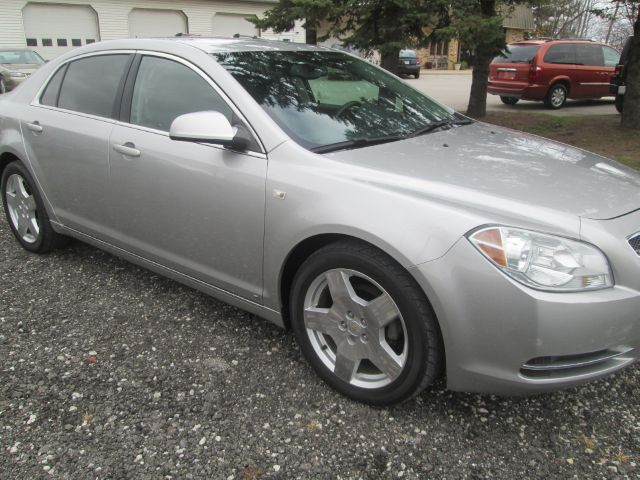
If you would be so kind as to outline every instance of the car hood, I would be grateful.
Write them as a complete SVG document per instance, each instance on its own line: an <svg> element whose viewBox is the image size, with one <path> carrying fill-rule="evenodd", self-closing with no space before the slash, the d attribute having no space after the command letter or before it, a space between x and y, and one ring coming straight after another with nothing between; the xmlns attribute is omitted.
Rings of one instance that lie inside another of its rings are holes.
<svg viewBox="0 0 640 480"><path fill-rule="evenodd" d="M438 196L461 199L480 208L514 210L521 204L593 219L610 219L640 209L640 173L599 155L533 135L481 123L474 123L405 140L364 148L329 153L332 158L386 173L377 177L376 183L392 182L398 185L399 175L412 189L431 190Z"/></svg>

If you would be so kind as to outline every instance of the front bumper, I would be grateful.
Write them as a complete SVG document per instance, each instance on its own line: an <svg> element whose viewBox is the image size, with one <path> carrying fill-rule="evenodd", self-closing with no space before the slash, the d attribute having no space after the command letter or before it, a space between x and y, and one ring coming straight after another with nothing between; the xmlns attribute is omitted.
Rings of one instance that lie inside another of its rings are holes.
<svg viewBox="0 0 640 480"><path fill-rule="evenodd" d="M466 238L461 238L443 258L414 267L413 273L431 301L440 324L445 344L448 388L455 390L507 395L536 393L573 386L607 375L633 363L640 356L640 290L620 285L606 290L572 293L551 293L530 289L512 280L496 268L479 253ZM637 267L640 273L640 256Z"/></svg>

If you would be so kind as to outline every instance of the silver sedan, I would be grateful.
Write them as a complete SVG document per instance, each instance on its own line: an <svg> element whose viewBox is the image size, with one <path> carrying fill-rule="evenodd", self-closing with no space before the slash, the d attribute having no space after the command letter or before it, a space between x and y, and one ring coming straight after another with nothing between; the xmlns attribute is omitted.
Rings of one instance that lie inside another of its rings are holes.
<svg viewBox="0 0 640 480"><path fill-rule="evenodd" d="M640 344L640 174L617 163L560 143L474 121L434 101L374 65L337 50L250 39L180 38L105 42L79 48L43 66L19 87L0 100L0 162L2 198L8 223L18 242L31 253L47 253L72 237L94 245L293 330L305 357L327 384L355 400L380 405L391 404L414 396L445 374L450 389L503 394L533 393L571 386L615 372L638 359Z"/></svg>

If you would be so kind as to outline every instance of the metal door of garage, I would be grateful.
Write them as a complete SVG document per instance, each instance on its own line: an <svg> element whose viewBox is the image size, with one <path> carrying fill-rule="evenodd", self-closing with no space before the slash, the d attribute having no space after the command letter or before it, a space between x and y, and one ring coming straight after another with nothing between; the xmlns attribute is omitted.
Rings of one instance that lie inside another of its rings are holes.
<svg viewBox="0 0 640 480"><path fill-rule="evenodd" d="M129 15L129 29L130 37L134 38L155 37L172 37L179 33L184 34L188 32L187 18L183 12L178 10L147 9L139 8L133 8Z"/></svg>
<svg viewBox="0 0 640 480"><path fill-rule="evenodd" d="M212 34L218 36L224 36L231 37L236 34L251 36L257 35L257 30L254 25L245 19L251 15L247 14L217 13L213 16L212 25Z"/></svg>
<svg viewBox="0 0 640 480"><path fill-rule="evenodd" d="M35 50L45 59L52 59L75 47L94 42L100 40L97 14L89 5L52 4L29 2L23 9L23 20L25 35L28 45Z"/></svg>

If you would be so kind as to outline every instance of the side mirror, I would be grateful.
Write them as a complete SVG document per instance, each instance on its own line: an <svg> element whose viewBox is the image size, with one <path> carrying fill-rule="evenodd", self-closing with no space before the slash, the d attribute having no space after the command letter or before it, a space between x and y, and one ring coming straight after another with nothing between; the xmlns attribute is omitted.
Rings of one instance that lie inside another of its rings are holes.
<svg viewBox="0 0 640 480"><path fill-rule="evenodd" d="M248 145L248 140L242 135L238 135L238 128L233 127L229 121L222 113L214 111L202 111L182 115L174 119L170 127L169 135L172 140L207 143L220 144L235 150L245 150Z"/></svg>

